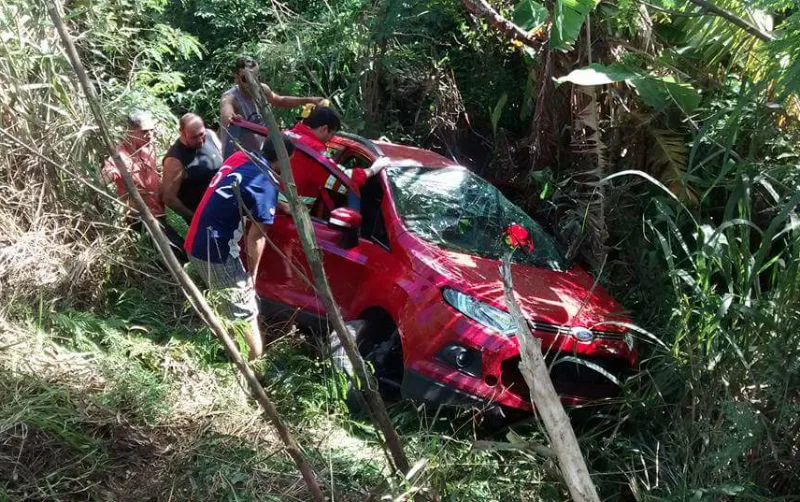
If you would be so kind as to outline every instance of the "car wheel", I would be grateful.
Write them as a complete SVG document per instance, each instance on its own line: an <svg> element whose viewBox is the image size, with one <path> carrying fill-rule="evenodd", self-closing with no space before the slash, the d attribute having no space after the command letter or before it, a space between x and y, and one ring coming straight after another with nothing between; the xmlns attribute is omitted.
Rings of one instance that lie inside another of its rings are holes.
<svg viewBox="0 0 800 502"><path fill-rule="evenodd" d="M384 397L391 398L399 394L399 386L402 379L403 370L402 365L402 350L400 344L399 332L394 327L387 333L385 329L381 333L366 320L356 320L346 323L346 327L354 337L368 368L376 378L379 383L379 390ZM340 341L336 331L332 331L329 336L329 342L330 352L334 369L337 373L346 376L346 390L339 386L337 388L343 390L343 397L351 413L360 414L367 411L366 403L363 396L354 383L357 379L352 365Z"/></svg>

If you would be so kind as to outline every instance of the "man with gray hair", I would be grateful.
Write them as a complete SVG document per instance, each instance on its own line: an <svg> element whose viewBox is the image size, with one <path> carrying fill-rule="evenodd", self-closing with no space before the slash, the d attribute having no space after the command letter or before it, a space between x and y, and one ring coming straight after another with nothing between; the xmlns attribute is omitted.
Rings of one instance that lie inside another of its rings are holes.
<svg viewBox="0 0 800 502"><path fill-rule="evenodd" d="M186 256L182 249L183 239L166 223L165 208L161 198L161 178L157 165L154 141L155 122L150 113L142 110L134 110L127 117L126 133L122 143L118 147L119 154L145 203L161 225L172 246L174 252L180 260L185 261ZM138 212L132 202L123 181L122 177L112 157L107 157L101 168L101 178L107 184L113 183L121 199L128 205L129 211L126 217L133 228L137 229L142 228Z"/></svg>
<svg viewBox="0 0 800 502"><path fill-rule="evenodd" d="M155 127L155 123L150 113L140 110L134 110L127 117L127 126L125 136L122 143L118 147L119 154L126 166L140 194L155 217L164 216L164 206L160 199L160 177L157 167L153 134ZM112 158L108 157L105 161L101 170L103 181L107 183L114 183L120 197L135 211L124 184L121 175Z"/></svg>

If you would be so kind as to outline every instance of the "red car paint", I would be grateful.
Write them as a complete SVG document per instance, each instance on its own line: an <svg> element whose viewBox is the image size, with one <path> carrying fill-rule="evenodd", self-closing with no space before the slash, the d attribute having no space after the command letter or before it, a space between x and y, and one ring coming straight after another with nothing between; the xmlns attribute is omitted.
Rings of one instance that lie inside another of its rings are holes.
<svg viewBox="0 0 800 502"><path fill-rule="evenodd" d="M410 372L439 389L445 388L476 402L493 403L519 410L531 411L528 392L517 367L519 352L517 338L502 335L467 317L444 301L442 287L452 288L506 311L499 273L499 261L446 250L428 242L406 229L396 211L386 172L379 174L384 196L380 207L389 245L361 238L354 247L342 248L342 231L314 218L314 226L330 285L346 319L357 319L370 310L379 309L390 316L400 333L405 371ZM625 369L634 368L637 358L637 349L617 326L600 324L607 321L626 322L621 307L580 267L563 272L516 264L512 268L516 295L547 355L563 354ZM262 299L308 313L324 316L323 306L300 271L310 276L294 223L289 215L278 214L268 236L296 266L291 266L268 245L257 275L256 290ZM456 163L431 151L378 141L373 144L338 136L329 143L336 160L356 157L367 165L377 158L376 145L388 158L416 160L426 167L457 168ZM436 356L450 342L480 352L480 375L472 376ZM568 379L556 385L565 403L572 404L607 395L608 386L585 385L581 380ZM594 339L588 343L579 341L568 331L573 327L585 327L595 331Z"/></svg>

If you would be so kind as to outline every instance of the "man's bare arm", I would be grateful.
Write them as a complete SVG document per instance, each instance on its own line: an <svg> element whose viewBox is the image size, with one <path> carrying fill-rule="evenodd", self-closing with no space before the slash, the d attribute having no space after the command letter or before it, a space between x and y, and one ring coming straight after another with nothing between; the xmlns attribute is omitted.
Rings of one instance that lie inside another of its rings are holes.
<svg viewBox="0 0 800 502"><path fill-rule="evenodd" d="M308 103L318 104L325 99L321 97L310 97L284 96L280 95L271 90L266 84L262 84L268 100L271 106L279 108L291 108L304 105Z"/></svg>
<svg viewBox="0 0 800 502"><path fill-rule="evenodd" d="M233 95L227 94L221 98L220 105L220 124L224 127L229 127L232 120L236 119L241 121L242 117L237 112L236 105L236 101Z"/></svg>
<svg viewBox="0 0 800 502"><path fill-rule="evenodd" d="M184 175L184 170L182 165L178 159L171 157L166 157L164 161L163 175L161 193L162 201L169 207L182 216L191 219L194 213L179 200L178 196L178 192L182 183Z"/></svg>
<svg viewBox="0 0 800 502"><path fill-rule="evenodd" d="M248 262L248 270L254 284L260 262L266 243L266 229L265 225L253 221L247 235L246 246L246 251Z"/></svg>

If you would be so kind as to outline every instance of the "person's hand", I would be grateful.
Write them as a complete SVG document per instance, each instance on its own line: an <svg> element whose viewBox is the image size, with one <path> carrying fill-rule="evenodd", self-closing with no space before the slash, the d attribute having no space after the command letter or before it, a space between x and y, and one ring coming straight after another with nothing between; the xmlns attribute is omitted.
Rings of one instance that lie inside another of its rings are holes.
<svg viewBox="0 0 800 502"><path fill-rule="evenodd" d="M244 120L244 117L242 115L234 113L231 117L231 122L236 121L240 121Z"/></svg>
<svg viewBox="0 0 800 502"><path fill-rule="evenodd" d="M392 160L388 157L380 157L375 160L368 170L370 177L375 175L390 165L397 167L422 167L421 163L417 161L409 159Z"/></svg>
<svg viewBox="0 0 800 502"><path fill-rule="evenodd" d="M385 168L391 163L389 157L382 156L377 158L372 164L369 169L369 175L372 176L376 175Z"/></svg>
<svg viewBox="0 0 800 502"><path fill-rule="evenodd" d="M328 107L330 106L330 101L326 98L321 97L317 97L316 99L315 97L315 104L319 106Z"/></svg>

